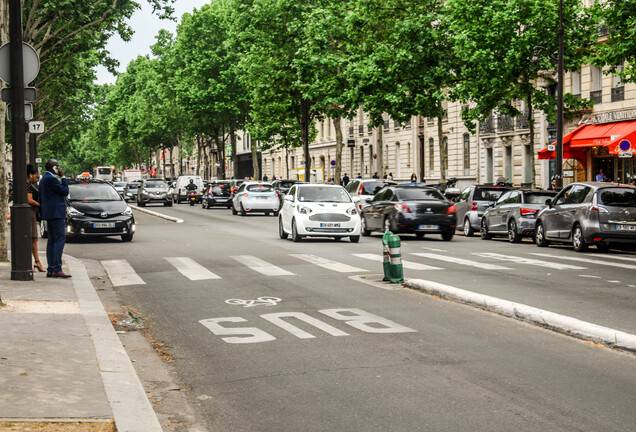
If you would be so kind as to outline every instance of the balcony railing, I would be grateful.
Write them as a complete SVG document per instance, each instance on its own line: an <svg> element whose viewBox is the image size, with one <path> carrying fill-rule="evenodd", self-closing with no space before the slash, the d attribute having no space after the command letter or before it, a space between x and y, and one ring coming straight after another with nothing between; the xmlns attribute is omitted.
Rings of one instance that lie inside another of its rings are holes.
<svg viewBox="0 0 636 432"><path fill-rule="evenodd" d="M516 125L517 129L528 129L529 127L529 123L528 114L526 111L524 114L516 118Z"/></svg>
<svg viewBox="0 0 636 432"><path fill-rule="evenodd" d="M514 130L514 125L512 117L509 115L500 115L497 119L497 123L498 127L497 128L499 132L503 132L512 131Z"/></svg>
<svg viewBox="0 0 636 432"><path fill-rule="evenodd" d="M596 91L591 91L590 94L590 99L595 103L602 103L602 90L598 90Z"/></svg>
<svg viewBox="0 0 636 432"><path fill-rule="evenodd" d="M480 132L484 134L489 134L494 133L493 119L492 115L483 120L485 122L481 122L479 126Z"/></svg>
<svg viewBox="0 0 636 432"><path fill-rule="evenodd" d="M620 87L612 88L611 91L611 101L614 102L619 101L623 101L624 99L624 87Z"/></svg>

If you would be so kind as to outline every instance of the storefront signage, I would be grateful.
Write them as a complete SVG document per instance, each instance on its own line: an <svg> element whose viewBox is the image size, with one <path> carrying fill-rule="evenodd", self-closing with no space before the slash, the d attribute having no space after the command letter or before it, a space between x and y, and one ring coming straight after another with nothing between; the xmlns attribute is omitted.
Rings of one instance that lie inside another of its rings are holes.
<svg viewBox="0 0 636 432"><path fill-rule="evenodd" d="M636 109L628 109L626 110L607 112L592 114L589 121L592 124L599 124L615 122L630 120L636 120Z"/></svg>

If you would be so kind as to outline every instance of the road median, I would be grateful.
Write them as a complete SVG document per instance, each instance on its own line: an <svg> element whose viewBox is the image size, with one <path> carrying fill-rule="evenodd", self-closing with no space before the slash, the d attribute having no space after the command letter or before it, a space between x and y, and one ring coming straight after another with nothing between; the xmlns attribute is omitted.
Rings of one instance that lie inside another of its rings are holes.
<svg viewBox="0 0 636 432"><path fill-rule="evenodd" d="M513 318L584 340L599 343L615 349L636 353L636 335L601 326L574 318L514 302L465 290L455 287L431 281L416 279L410 279L405 282L406 287L418 290L426 294L469 305L505 316Z"/></svg>
<svg viewBox="0 0 636 432"><path fill-rule="evenodd" d="M129 204L130 207L135 210L144 213L154 216L158 218L170 221L176 223L184 223L183 219L170 216L150 210L133 205Z"/></svg>

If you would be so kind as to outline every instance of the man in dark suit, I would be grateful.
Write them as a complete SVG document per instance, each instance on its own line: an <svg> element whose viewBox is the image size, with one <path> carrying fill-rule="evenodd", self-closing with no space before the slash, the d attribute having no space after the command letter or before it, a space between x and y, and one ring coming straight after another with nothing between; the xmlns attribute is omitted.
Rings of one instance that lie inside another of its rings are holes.
<svg viewBox="0 0 636 432"><path fill-rule="evenodd" d="M65 230L66 203L65 198L69 193L68 181L58 163L56 159L48 159L45 164L46 171L40 181L39 188L40 188L41 214L42 219L47 222L48 231L47 254L48 267L47 272L47 277L53 277L68 278L72 275L65 274L62 270L62 256L66 238ZM60 176L60 180L57 179L55 175Z"/></svg>

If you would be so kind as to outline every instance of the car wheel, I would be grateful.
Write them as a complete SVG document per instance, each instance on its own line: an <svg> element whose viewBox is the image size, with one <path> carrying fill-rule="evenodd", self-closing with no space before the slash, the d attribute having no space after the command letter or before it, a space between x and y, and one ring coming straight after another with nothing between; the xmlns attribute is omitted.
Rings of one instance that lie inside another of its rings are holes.
<svg viewBox="0 0 636 432"><path fill-rule="evenodd" d="M298 242L302 241L302 237L298 234L295 220L292 220L292 241L297 242Z"/></svg>
<svg viewBox="0 0 636 432"><path fill-rule="evenodd" d="M273 214L274 217L278 216L279 212L280 211L274 211Z"/></svg>
<svg viewBox="0 0 636 432"><path fill-rule="evenodd" d="M508 238L511 243L519 243L521 240L521 235L518 234L518 230L517 227L516 222L513 218L509 223L508 228Z"/></svg>
<svg viewBox="0 0 636 432"><path fill-rule="evenodd" d="M233 203L231 206L232 211L232 215L237 215L238 212L237 211Z"/></svg>
<svg viewBox="0 0 636 432"><path fill-rule="evenodd" d="M282 217L279 217L279 237L284 240L288 238L288 234L284 231L283 226Z"/></svg>
<svg viewBox="0 0 636 432"><path fill-rule="evenodd" d="M366 220L364 216L362 216L361 219L361 235L364 236L369 236L371 233L367 228Z"/></svg>
<svg viewBox="0 0 636 432"><path fill-rule="evenodd" d="M585 241L582 231L581 227L577 224L573 229L572 237L573 241L573 247L575 251L580 252L584 252L588 250L588 245Z"/></svg>
<svg viewBox="0 0 636 432"><path fill-rule="evenodd" d="M488 240L492 238L492 236L488 233L488 229L486 220L482 218L480 230L481 239L486 240Z"/></svg>
<svg viewBox="0 0 636 432"><path fill-rule="evenodd" d="M240 210L241 216L246 216L247 213L244 208L241 202L240 206Z"/></svg>
<svg viewBox="0 0 636 432"><path fill-rule="evenodd" d="M542 223L538 221L537 220L535 231L535 244L540 247L546 247L549 245L549 241L545 238L545 230Z"/></svg>
<svg viewBox="0 0 636 432"><path fill-rule="evenodd" d="M469 236L473 236L474 232L473 228L472 227L468 218L466 218L464 222L464 236L471 237Z"/></svg>
<svg viewBox="0 0 636 432"><path fill-rule="evenodd" d="M351 243L358 243L360 239L360 236L350 236L349 238Z"/></svg>
<svg viewBox="0 0 636 432"><path fill-rule="evenodd" d="M425 234L426 233L420 232L416 232L415 235L417 239L421 239L424 238Z"/></svg>
<svg viewBox="0 0 636 432"><path fill-rule="evenodd" d="M388 217L386 217L383 222L384 232L392 231L391 230L391 226L390 221Z"/></svg>
<svg viewBox="0 0 636 432"><path fill-rule="evenodd" d="M121 238L123 242L128 242L132 241L133 237L133 234L131 233L123 235L122 234Z"/></svg>
<svg viewBox="0 0 636 432"><path fill-rule="evenodd" d="M46 221L42 220L40 222L40 229L41 237L45 239L48 238L48 232L47 225Z"/></svg>
<svg viewBox="0 0 636 432"><path fill-rule="evenodd" d="M173 202L171 201L170 200L167 204L168 207L172 207L173 206Z"/></svg>
<svg viewBox="0 0 636 432"><path fill-rule="evenodd" d="M442 235L442 240L447 241L451 241L454 235L454 232L452 231L445 231L447 232L442 232L441 237Z"/></svg>

